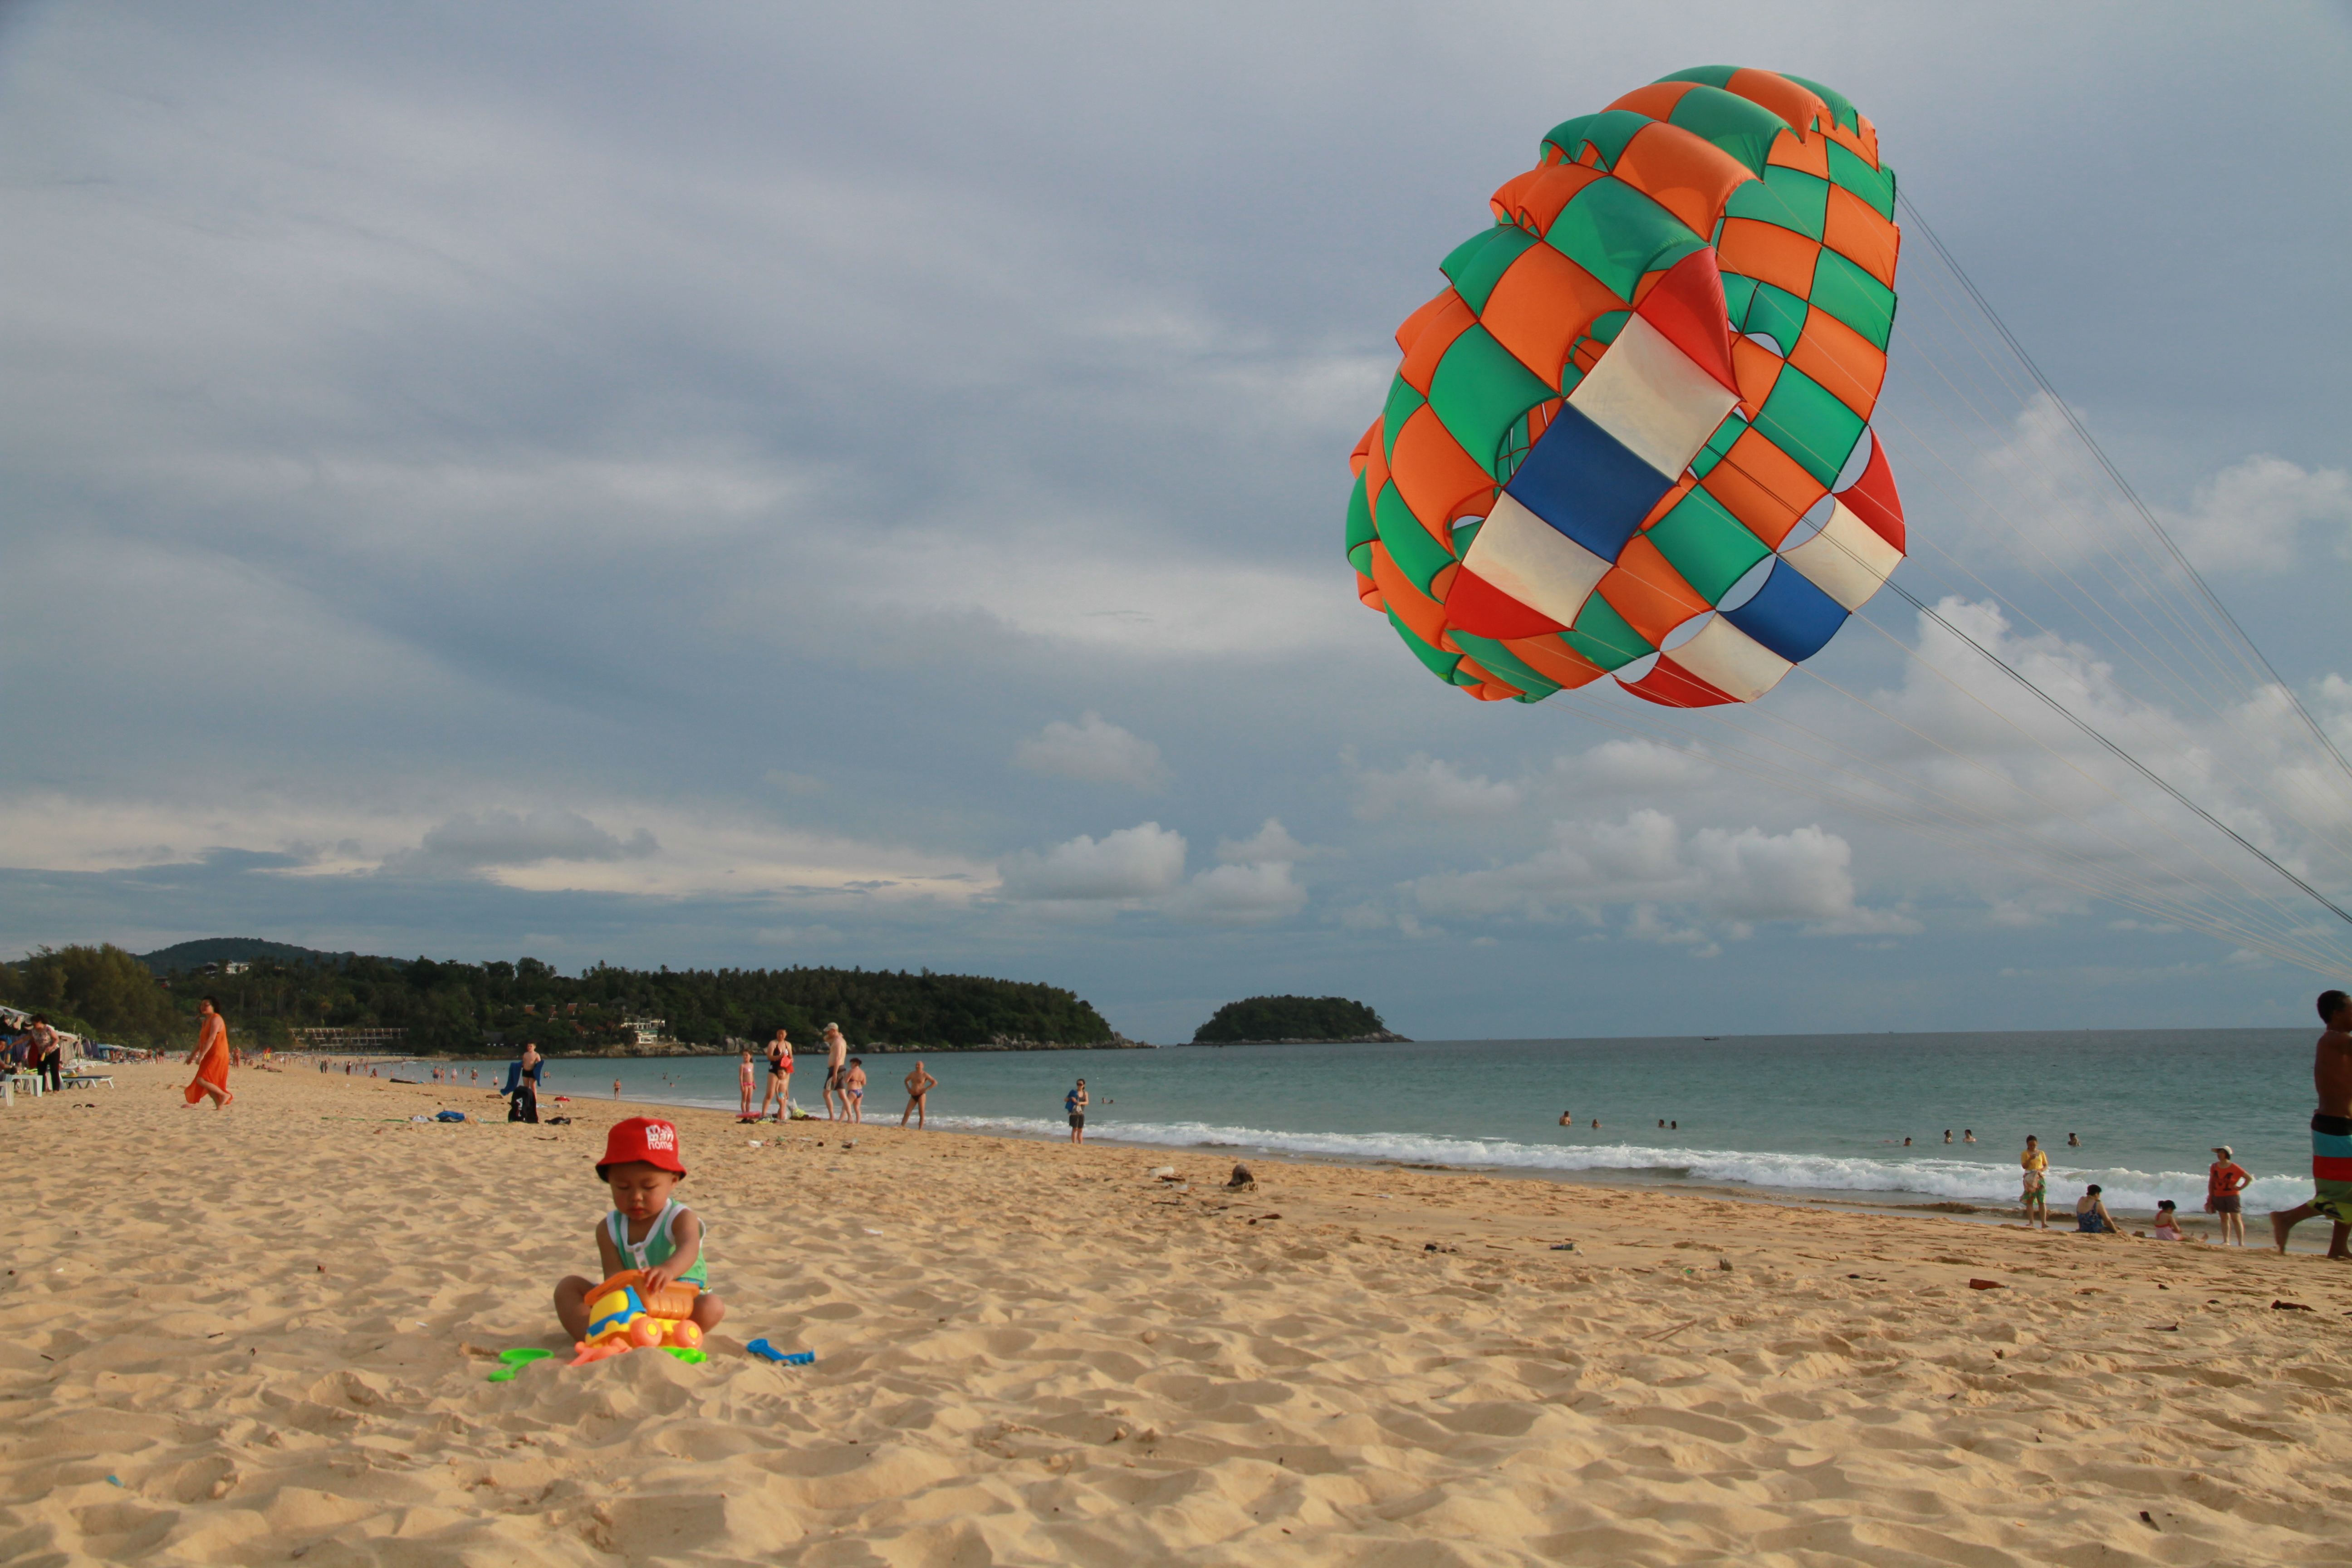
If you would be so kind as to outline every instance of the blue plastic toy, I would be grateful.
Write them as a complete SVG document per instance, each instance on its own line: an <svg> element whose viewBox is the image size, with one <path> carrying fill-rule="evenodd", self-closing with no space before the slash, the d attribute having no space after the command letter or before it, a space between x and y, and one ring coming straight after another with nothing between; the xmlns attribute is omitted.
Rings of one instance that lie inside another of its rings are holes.
<svg viewBox="0 0 2352 1568"><path fill-rule="evenodd" d="M787 1352L778 1350L765 1337L751 1341L746 1346L747 1352L764 1360L786 1365L812 1365L815 1358L814 1352Z"/></svg>

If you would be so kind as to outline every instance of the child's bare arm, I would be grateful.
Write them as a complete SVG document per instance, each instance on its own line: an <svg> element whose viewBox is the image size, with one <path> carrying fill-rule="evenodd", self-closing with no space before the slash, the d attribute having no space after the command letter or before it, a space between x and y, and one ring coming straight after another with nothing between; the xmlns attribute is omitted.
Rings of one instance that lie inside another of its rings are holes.
<svg viewBox="0 0 2352 1568"><path fill-rule="evenodd" d="M674 1248L671 1256L645 1270L644 1286L646 1290L656 1290L673 1282L694 1267L699 1253L700 1231L698 1217L689 1211L678 1215L672 1225L670 1232Z"/></svg>

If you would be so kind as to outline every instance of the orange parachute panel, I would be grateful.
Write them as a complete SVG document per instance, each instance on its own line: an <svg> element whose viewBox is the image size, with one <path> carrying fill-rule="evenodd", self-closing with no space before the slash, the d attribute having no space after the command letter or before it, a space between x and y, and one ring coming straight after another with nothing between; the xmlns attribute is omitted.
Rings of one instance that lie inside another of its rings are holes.
<svg viewBox="0 0 2352 1568"><path fill-rule="evenodd" d="M1900 242L1899 228L1866 203L1844 188L1832 186L1829 191L1824 240L1827 247L1848 258L1886 287L1893 287Z"/></svg>
<svg viewBox="0 0 2352 1568"><path fill-rule="evenodd" d="M1540 237L1547 233L1569 200L1591 181L1604 176L1596 169L1577 163L1551 163L1517 175L1499 187L1490 200L1490 208L1500 221L1513 223Z"/></svg>
<svg viewBox="0 0 2352 1568"><path fill-rule="evenodd" d="M1384 418L1375 421L1365 459L1365 479L1368 505L1377 522L1381 497L1391 478L1385 450Z"/></svg>
<svg viewBox="0 0 2352 1568"><path fill-rule="evenodd" d="M1801 134L1834 119L1831 110L1816 92L1776 72L1744 67L1734 71L1725 83L1725 89L1772 111Z"/></svg>
<svg viewBox="0 0 2352 1568"><path fill-rule="evenodd" d="M1420 335L1444 309L1449 299L1458 299L1449 285L1415 310L1398 328L1394 336L1401 353L1409 353Z"/></svg>
<svg viewBox="0 0 2352 1568"><path fill-rule="evenodd" d="M1825 488L1794 459L1758 430L1745 431L1702 482L1704 488L1767 545L1777 550L1801 516L1827 492Z"/></svg>
<svg viewBox="0 0 2352 1568"><path fill-rule="evenodd" d="M1641 530L1645 531L1652 527L1672 510L1697 482L1695 476L1686 471L1672 489L1652 508L1640 525Z"/></svg>
<svg viewBox="0 0 2352 1568"><path fill-rule="evenodd" d="M1496 489L1493 474L1465 453L1430 406L1424 405L1410 416L1400 432L1391 458L1391 479L1415 516L1438 542L1451 549L1449 524L1460 517L1486 513Z"/></svg>
<svg viewBox="0 0 2352 1568"><path fill-rule="evenodd" d="M1465 301L1450 288L1431 303L1437 309L1424 306L1407 321L1421 321L1421 330L1405 350L1399 375L1426 398L1438 362L1454 341L1478 319Z"/></svg>
<svg viewBox="0 0 2352 1568"><path fill-rule="evenodd" d="M1388 610L1431 647L1437 647L1446 626L1442 605L1421 593L1397 565L1384 547L1376 542L1370 551L1375 582Z"/></svg>
<svg viewBox="0 0 2352 1568"><path fill-rule="evenodd" d="M1787 167L1824 179L1829 179L1827 142L1820 136L1803 137L1793 132L1784 132L1776 136L1765 160L1769 165Z"/></svg>
<svg viewBox="0 0 2352 1568"><path fill-rule="evenodd" d="M1685 581L1646 536L1637 535L1620 552L1617 564L1601 577L1597 590L1636 633L1655 647L1671 629L1710 607L1709 602Z"/></svg>
<svg viewBox="0 0 2352 1568"><path fill-rule="evenodd" d="M1787 363L1809 375L1856 414L1867 419L1873 412L1886 372L1886 356L1861 334L1817 307L1809 311L1807 322Z"/></svg>
<svg viewBox="0 0 2352 1568"><path fill-rule="evenodd" d="M1733 188L1755 178L1748 168L1722 149L1679 127L1661 122L1643 127L1630 140L1614 166L1614 175L1653 198L1701 237L1711 234Z"/></svg>
<svg viewBox="0 0 2352 1568"><path fill-rule="evenodd" d="M1488 297L1480 324L1516 358L1552 386L1558 387L1570 347L1601 313L1624 308L1626 302L1559 251L1546 244L1529 247L1501 276Z"/></svg>
<svg viewBox="0 0 2352 1568"><path fill-rule="evenodd" d="M1367 607L1377 612L1385 610L1385 603L1374 580L1358 571L1356 577L1359 600ZM1379 548L1376 542L1374 547Z"/></svg>
<svg viewBox="0 0 2352 1568"><path fill-rule="evenodd" d="M1769 395L1786 361L1744 335L1732 340L1732 353L1734 374L1748 418L1754 419Z"/></svg>
<svg viewBox="0 0 2352 1568"><path fill-rule="evenodd" d="M1554 635L1499 639L1511 653L1536 672L1567 689L1580 687L1608 673Z"/></svg>
<svg viewBox="0 0 2352 1568"><path fill-rule="evenodd" d="M1627 110L1661 121L1668 120L1679 100L1698 84L1684 81L1667 81L1653 83L1626 93L1607 106L1610 110Z"/></svg>
<svg viewBox="0 0 2352 1568"><path fill-rule="evenodd" d="M1361 474L1367 466L1370 453L1377 447L1381 436L1381 419L1376 418L1350 453L1349 463L1351 473Z"/></svg>
<svg viewBox="0 0 2352 1568"><path fill-rule="evenodd" d="M1802 298L1811 298L1820 243L1791 230L1750 218L1727 218L1717 249L1721 270L1771 283Z"/></svg>

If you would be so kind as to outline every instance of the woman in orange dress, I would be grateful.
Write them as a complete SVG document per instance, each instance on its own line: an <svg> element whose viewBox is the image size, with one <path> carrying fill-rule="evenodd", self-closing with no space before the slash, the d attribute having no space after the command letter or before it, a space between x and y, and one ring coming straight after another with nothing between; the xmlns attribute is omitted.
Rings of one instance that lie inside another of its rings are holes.
<svg viewBox="0 0 2352 1568"><path fill-rule="evenodd" d="M199 1007L201 1024L199 1041L184 1060L196 1066L196 1076L184 1091L186 1103L192 1107L209 1095L216 1107L225 1107L235 1099L226 1086L231 1061L226 1027L212 997L202 997Z"/></svg>

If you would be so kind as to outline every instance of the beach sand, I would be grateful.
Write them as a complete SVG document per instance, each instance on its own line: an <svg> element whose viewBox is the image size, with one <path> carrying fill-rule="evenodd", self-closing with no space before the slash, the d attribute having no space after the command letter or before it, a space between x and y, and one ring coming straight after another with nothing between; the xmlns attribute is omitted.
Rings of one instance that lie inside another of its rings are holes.
<svg viewBox="0 0 2352 1568"><path fill-rule="evenodd" d="M131 1068L114 1090L71 1091L0 1111L0 1134L21 1163L5 1221L0 1373L0 1563L404 1564L808 1563L824 1565L1731 1563L1900 1565L2344 1563L2352 1519L2352 1269L2319 1259L1418 1170L1251 1162L1256 1192L1221 1192L1231 1156L865 1129L740 1127L725 1113L677 1113L729 1321L700 1367L646 1351L575 1371L553 1360L490 1384L499 1348L560 1344L547 1295L562 1273L593 1273L603 1129L627 1108L581 1101L572 1128L385 1121L440 1106L499 1113L487 1093L239 1070L229 1111L182 1106L183 1068ZM740 1354L761 1334L818 1360L784 1369ZM1192 1178L1187 1191L1149 1178L1164 1163Z"/></svg>

